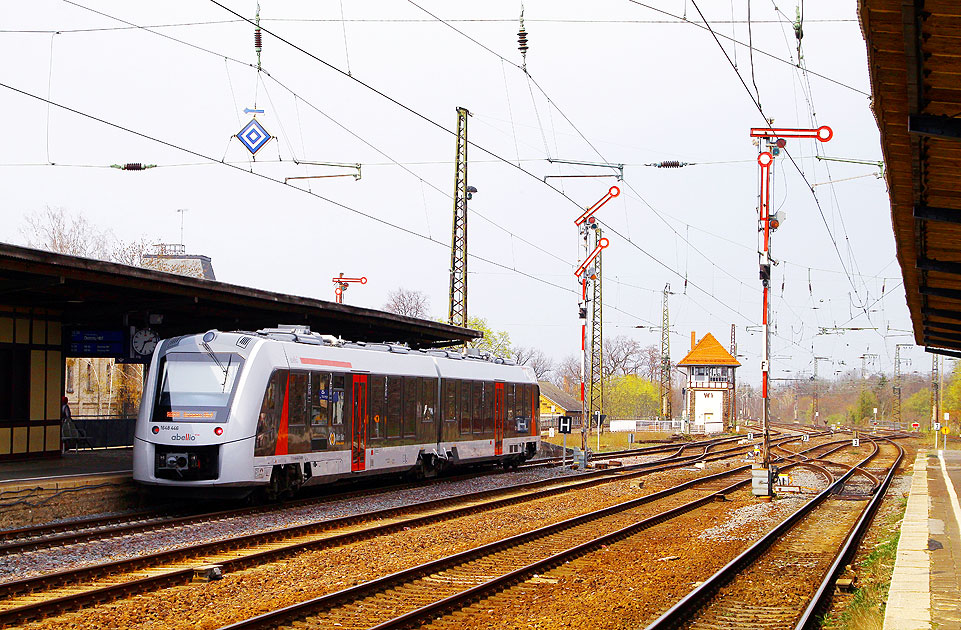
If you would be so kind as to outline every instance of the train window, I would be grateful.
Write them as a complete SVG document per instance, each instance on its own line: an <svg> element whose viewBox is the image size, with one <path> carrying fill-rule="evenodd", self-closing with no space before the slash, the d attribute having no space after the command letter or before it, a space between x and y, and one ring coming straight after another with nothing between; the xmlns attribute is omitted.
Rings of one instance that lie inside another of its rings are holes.
<svg viewBox="0 0 961 630"><path fill-rule="evenodd" d="M370 376L368 380L370 401L368 436L370 440L378 440L384 438L386 434L385 426L386 420L387 401L386 388L386 377L382 376Z"/></svg>
<svg viewBox="0 0 961 630"><path fill-rule="evenodd" d="M516 418L515 407L515 387L513 383L505 383L504 387L505 395L505 418L507 418L509 422L514 420Z"/></svg>
<svg viewBox="0 0 961 630"><path fill-rule="evenodd" d="M536 384L531 386L531 389L534 403L532 405L532 412L533 416L531 420L531 425L532 435L536 435L539 430L540 398L539 385Z"/></svg>
<svg viewBox="0 0 961 630"><path fill-rule="evenodd" d="M331 381L331 396L330 400L332 409L331 420L332 425L343 425L344 419L345 395L345 379L343 374L333 374Z"/></svg>
<svg viewBox="0 0 961 630"><path fill-rule="evenodd" d="M286 370L278 370L272 374L267 384L261 410L258 418L257 433L255 441L255 456L261 456L273 455L276 449L277 433L280 423L284 389L286 385L287 375Z"/></svg>
<svg viewBox="0 0 961 630"><path fill-rule="evenodd" d="M437 404L437 379L423 377L419 379L420 383L420 387L419 408L421 421L424 423L433 423L435 411Z"/></svg>
<svg viewBox="0 0 961 630"><path fill-rule="evenodd" d="M404 398L403 421L403 437L414 437L416 434L416 423L418 415L418 400L419 394L418 381L418 377L404 377Z"/></svg>
<svg viewBox="0 0 961 630"><path fill-rule="evenodd" d="M530 386L526 384L517 386L518 394L516 400L518 408L517 418L526 421L530 419L531 413L531 395Z"/></svg>
<svg viewBox="0 0 961 630"><path fill-rule="evenodd" d="M328 426L330 419L331 396L330 379L330 374L325 372L312 372L310 378L309 398L310 404L310 412L311 424L314 426Z"/></svg>
<svg viewBox="0 0 961 630"><path fill-rule="evenodd" d="M484 400L484 383L481 381L474 381L472 384L472 407L473 411L472 418L472 427L474 433L481 433L485 424L484 417L486 408Z"/></svg>
<svg viewBox="0 0 961 630"><path fill-rule="evenodd" d="M308 374L293 372L290 376L288 383L288 425L305 425L307 422L307 402Z"/></svg>
<svg viewBox="0 0 961 630"><path fill-rule="evenodd" d="M488 433L493 432L494 395L494 383L489 382L485 382L483 386L484 392L483 398L484 402L483 411L484 409L483 424L483 432Z"/></svg>
<svg viewBox="0 0 961 630"><path fill-rule="evenodd" d="M471 434L471 381L458 381L460 394L460 434Z"/></svg>
<svg viewBox="0 0 961 630"><path fill-rule="evenodd" d="M391 376L387 378L387 403L386 434L388 438L398 438L401 436L402 412L402 378L397 376Z"/></svg>
<svg viewBox="0 0 961 630"><path fill-rule="evenodd" d="M457 419L458 393L458 381L451 379L444 380L444 421L449 422L455 422Z"/></svg>

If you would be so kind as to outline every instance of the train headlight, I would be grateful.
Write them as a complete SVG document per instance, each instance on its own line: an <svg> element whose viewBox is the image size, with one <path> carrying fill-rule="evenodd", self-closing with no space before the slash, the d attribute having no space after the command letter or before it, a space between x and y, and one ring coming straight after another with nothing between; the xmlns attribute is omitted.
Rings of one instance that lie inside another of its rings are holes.
<svg viewBox="0 0 961 630"><path fill-rule="evenodd" d="M215 336L216 336L215 332L211 331L209 331L204 334L202 339L204 343L209 343L214 340Z"/></svg>
<svg viewBox="0 0 961 630"><path fill-rule="evenodd" d="M155 426L153 426L151 430L152 433L156 435L157 434L159 433L159 427Z"/></svg>
<svg viewBox="0 0 961 630"><path fill-rule="evenodd" d="M219 427L215 427L214 431L215 435L220 436L223 434L223 427L217 426Z"/></svg>

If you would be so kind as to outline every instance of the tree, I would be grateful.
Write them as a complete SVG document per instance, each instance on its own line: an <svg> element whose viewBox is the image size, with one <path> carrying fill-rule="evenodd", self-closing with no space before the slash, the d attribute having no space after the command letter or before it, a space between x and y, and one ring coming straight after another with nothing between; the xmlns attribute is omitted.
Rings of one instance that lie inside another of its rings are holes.
<svg viewBox="0 0 961 630"><path fill-rule="evenodd" d="M607 377L619 375L636 374L645 370L648 360L646 352L639 342L624 335L605 338L603 346L603 374Z"/></svg>
<svg viewBox="0 0 961 630"><path fill-rule="evenodd" d="M512 356L512 348L509 334L505 331L495 331L490 328L485 319L477 317L469 317L466 327L483 332L483 337L476 339L467 344L467 348L475 348L479 350L487 352L496 357L508 357Z"/></svg>
<svg viewBox="0 0 961 630"><path fill-rule="evenodd" d="M574 355L569 355L563 359L557 365L551 374L553 384L567 393L580 398L579 388L580 382L580 359Z"/></svg>
<svg viewBox="0 0 961 630"><path fill-rule="evenodd" d="M28 246L57 253L107 260L111 260L118 241L110 230L101 230L93 225L82 215L69 214L64 208L53 208L47 205L44 210L31 212L24 219L26 225L19 230L25 239Z"/></svg>
<svg viewBox="0 0 961 630"><path fill-rule="evenodd" d="M513 357L518 364L523 365L527 365L533 369L538 380L543 380L554 370L554 361L541 350L531 347L518 346L513 349Z"/></svg>
<svg viewBox="0 0 961 630"><path fill-rule="evenodd" d="M874 392L869 390L865 390L860 393L856 403L848 412L848 419L850 423L858 425L863 424L874 417L874 408L878 408L879 404L878 398Z"/></svg>
<svg viewBox="0 0 961 630"><path fill-rule="evenodd" d="M407 289L402 287L390 291L387 296L387 301L383 307L384 311L404 316L422 319L428 319L430 316L430 300L426 293L416 290Z"/></svg>
<svg viewBox="0 0 961 630"><path fill-rule="evenodd" d="M605 393L605 403L604 408L607 415L622 418L639 418L657 415L660 405L660 397L659 386L644 378L632 374L612 378L607 385Z"/></svg>

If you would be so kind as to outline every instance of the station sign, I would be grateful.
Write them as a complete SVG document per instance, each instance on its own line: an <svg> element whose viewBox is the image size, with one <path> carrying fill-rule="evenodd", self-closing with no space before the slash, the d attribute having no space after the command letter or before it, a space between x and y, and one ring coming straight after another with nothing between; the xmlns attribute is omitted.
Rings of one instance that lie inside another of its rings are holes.
<svg viewBox="0 0 961 630"><path fill-rule="evenodd" d="M559 432L562 434L570 434L572 426L572 416L558 416Z"/></svg>
<svg viewBox="0 0 961 630"><path fill-rule="evenodd" d="M803 434L801 437L801 441L804 442L808 442L810 438L811 437L807 434Z"/></svg>
<svg viewBox="0 0 961 630"><path fill-rule="evenodd" d="M858 447L860 443L860 442L859 438L853 438L852 441L852 446L854 447Z"/></svg>
<svg viewBox="0 0 961 630"><path fill-rule="evenodd" d="M124 356L125 335L123 330L71 330L69 335L68 356L77 357L111 357L116 358Z"/></svg>
<svg viewBox="0 0 961 630"><path fill-rule="evenodd" d="M941 428L941 423L939 422L935 422L933 425L933 430L935 431L939 431Z"/></svg>

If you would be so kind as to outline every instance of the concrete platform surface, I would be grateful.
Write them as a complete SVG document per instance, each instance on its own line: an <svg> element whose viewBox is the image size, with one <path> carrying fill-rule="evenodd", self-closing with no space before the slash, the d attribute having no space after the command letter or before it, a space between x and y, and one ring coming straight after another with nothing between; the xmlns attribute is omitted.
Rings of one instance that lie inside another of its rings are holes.
<svg viewBox="0 0 961 630"><path fill-rule="evenodd" d="M59 488L103 482L108 479L113 480L130 479L132 474L132 447L74 451L63 454L60 458L41 459L26 461L13 461L0 463L0 491L6 492L15 490L21 487L44 487Z"/></svg>
<svg viewBox="0 0 961 630"><path fill-rule="evenodd" d="M901 531L883 626L885 630L928 630L932 628L961 628L961 507L957 498L961 490L961 450L924 451L920 450L914 463L914 474Z"/></svg>

